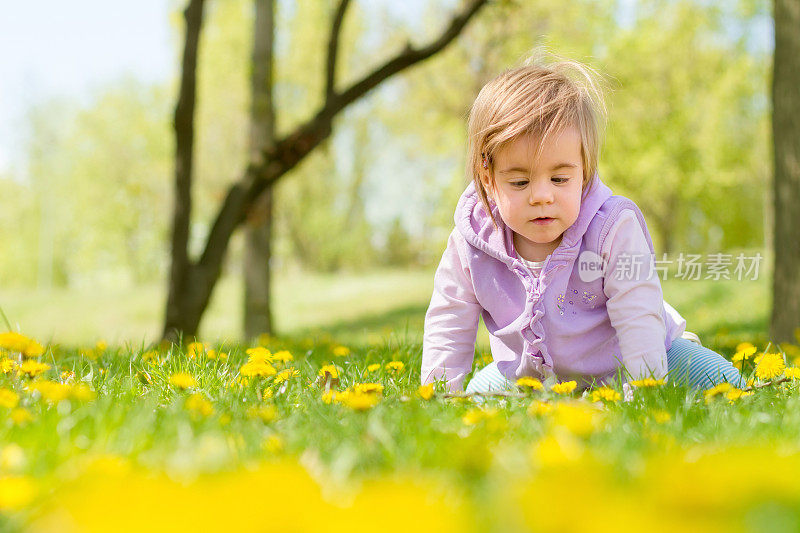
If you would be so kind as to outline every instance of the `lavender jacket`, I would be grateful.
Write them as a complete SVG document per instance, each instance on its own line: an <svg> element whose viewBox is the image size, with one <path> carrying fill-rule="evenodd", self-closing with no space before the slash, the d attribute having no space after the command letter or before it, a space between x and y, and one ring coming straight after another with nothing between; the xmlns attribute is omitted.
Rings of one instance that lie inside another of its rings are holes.
<svg viewBox="0 0 800 533"><path fill-rule="evenodd" d="M499 371L512 381L524 376L578 380L581 386L614 378L622 367L632 377L664 377L667 371L666 351L685 328L685 320L664 301L654 267L652 242L640 210L629 198L614 196L596 175L585 191L577 221L564 232L561 242L548 258L538 277L533 276L515 255L512 233L492 206L500 230L495 228L471 183L462 195L455 213L455 226L434 278L434 291L425 321L421 378L423 384L445 378L450 389L462 389L465 376L472 370L479 313L490 334L491 352ZM610 275L627 260L614 243L633 243L637 234L646 259L640 274L632 281L618 281ZM617 333L624 331L625 342L621 343Z"/></svg>

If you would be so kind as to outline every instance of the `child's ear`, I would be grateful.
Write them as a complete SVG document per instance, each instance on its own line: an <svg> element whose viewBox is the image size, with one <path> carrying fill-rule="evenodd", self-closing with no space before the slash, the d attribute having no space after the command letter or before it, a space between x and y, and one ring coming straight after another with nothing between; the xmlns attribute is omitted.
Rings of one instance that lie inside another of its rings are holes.
<svg viewBox="0 0 800 533"><path fill-rule="evenodd" d="M494 201L494 192L493 183L491 178L487 170L480 171L480 178L481 182L488 198Z"/></svg>

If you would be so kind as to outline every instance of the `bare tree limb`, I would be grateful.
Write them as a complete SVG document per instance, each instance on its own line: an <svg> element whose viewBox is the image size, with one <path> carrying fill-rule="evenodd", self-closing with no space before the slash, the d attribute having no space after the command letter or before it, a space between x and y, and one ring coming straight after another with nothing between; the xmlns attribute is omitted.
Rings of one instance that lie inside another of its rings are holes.
<svg viewBox="0 0 800 533"><path fill-rule="evenodd" d="M330 36L328 49L326 75L325 94L325 102L327 103L335 93L335 74L337 58L339 39L342 23L350 0L341 0L335 13Z"/></svg>

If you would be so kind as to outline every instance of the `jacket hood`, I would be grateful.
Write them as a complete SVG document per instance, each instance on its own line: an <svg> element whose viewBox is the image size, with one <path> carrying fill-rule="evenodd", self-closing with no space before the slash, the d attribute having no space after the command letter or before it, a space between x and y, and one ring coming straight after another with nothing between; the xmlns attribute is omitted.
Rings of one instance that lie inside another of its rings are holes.
<svg viewBox="0 0 800 533"><path fill-rule="evenodd" d="M455 225L468 243L489 255L511 266L516 259L513 253L513 232L503 223L496 205L490 207L499 228L494 227L491 217L487 214L473 183L470 183L460 197L455 214ZM606 200L612 196L611 190L595 175L583 194L578 217L575 223L564 232L561 243L551 255L553 260L559 259L567 261L576 258L580 243L593 218Z"/></svg>

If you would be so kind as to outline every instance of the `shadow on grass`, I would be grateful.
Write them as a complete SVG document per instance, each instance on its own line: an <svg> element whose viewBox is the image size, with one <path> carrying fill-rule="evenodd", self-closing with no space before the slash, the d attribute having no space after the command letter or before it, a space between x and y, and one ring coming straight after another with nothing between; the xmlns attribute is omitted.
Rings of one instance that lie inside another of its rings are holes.
<svg viewBox="0 0 800 533"><path fill-rule="evenodd" d="M368 344L370 338L379 337L387 337L392 333L398 334L410 341L416 336L420 342L423 329L424 319L427 308L427 304L403 306L380 314L367 314L343 321L339 321L323 326L302 329L291 332L291 336L316 336L322 333L326 333L335 339L361 344Z"/></svg>

